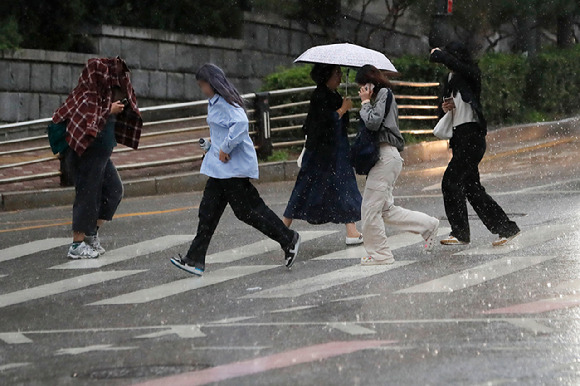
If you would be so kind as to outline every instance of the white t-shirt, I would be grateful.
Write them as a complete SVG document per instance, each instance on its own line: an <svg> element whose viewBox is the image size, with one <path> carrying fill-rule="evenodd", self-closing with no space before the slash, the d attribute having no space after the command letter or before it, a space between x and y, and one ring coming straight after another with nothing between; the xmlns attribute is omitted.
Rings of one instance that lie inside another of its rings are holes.
<svg viewBox="0 0 580 386"><path fill-rule="evenodd" d="M466 123L475 122L473 110L472 106L468 103L464 102L459 91L457 91L457 94L453 97L454 99L455 108L453 112L453 127L457 127L461 125Z"/></svg>
<svg viewBox="0 0 580 386"><path fill-rule="evenodd" d="M459 91L457 91L456 95L453 96L455 107L453 111L453 126L454 128L466 123L476 122L472 106L468 103L464 102ZM451 72L449 75L449 79L450 81L453 75Z"/></svg>

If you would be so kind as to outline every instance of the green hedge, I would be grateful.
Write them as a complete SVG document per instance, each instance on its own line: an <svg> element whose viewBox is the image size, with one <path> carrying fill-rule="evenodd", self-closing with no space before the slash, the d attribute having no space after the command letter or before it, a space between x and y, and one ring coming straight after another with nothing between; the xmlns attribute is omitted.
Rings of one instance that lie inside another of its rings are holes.
<svg viewBox="0 0 580 386"><path fill-rule="evenodd" d="M482 101L487 119L491 125L499 125L558 118L580 112L578 97L580 90L580 44L568 50L554 49L543 51L537 58L529 59L521 55L507 54L486 54L480 60L479 64L482 71ZM411 81L441 81L447 73L446 67L430 63L426 57L403 56L392 61L401 74L400 79ZM311 66L303 65L283 69L264 78L263 90L269 90L314 85L309 76ZM413 93L418 94L436 92L431 88L413 89ZM350 78L354 77L353 71Z"/></svg>

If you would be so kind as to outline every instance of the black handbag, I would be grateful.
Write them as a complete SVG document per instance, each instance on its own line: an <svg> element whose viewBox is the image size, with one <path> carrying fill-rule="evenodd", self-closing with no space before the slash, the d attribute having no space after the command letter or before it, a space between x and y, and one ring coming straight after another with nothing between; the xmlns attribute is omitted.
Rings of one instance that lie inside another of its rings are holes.
<svg viewBox="0 0 580 386"><path fill-rule="evenodd" d="M363 175L368 175L370 171L378 161L380 157L379 135L380 131L373 132L367 128L362 119L359 119L359 129L350 150L350 156L351 164L355 170L356 174ZM387 116L390 110L393 99L392 91L389 91L385 107L385 113L380 127L382 127Z"/></svg>

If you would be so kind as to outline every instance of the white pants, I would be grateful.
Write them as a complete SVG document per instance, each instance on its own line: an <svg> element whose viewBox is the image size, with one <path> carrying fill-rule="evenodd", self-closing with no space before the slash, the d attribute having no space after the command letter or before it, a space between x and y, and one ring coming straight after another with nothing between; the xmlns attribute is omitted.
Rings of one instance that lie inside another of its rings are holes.
<svg viewBox="0 0 580 386"><path fill-rule="evenodd" d="M380 159L370 172L367 179L362 202L362 232L364 236L364 246L368 255L376 260L395 260L389 247L385 227L385 223L401 230L419 234L425 239L429 238L438 223L437 219L420 212L411 211L394 205L393 190L396 181L402 169L403 161L397 149L387 144L381 144Z"/></svg>

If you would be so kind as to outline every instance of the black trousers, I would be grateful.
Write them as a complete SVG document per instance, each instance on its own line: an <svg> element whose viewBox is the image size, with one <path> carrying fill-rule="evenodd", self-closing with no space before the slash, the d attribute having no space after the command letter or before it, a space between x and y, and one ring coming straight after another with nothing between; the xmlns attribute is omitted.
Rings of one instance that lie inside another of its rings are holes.
<svg viewBox="0 0 580 386"><path fill-rule="evenodd" d="M486 193L485 188L481 185L478 167L486 151L486 145L485 134L476 123L460 125L455 131L450 143L453 151L453 156L443 176L442 189L446 214L451 226L451 234L461 241L470 242L470 231L468 218L467 201L471 204L476 213L490 232L505 237L509 237L518 233L519 229L516 223L510 220L504 211L490 195Z"/></svg>
<svg viewBox="0 0 580 386"><path fill-rule="evenodd" d="M75 189L75 198L73 208L73 231L88 234L95 234L97 220L111 221L123 196L123 186L119 175L111 159L112 149L96 146L91 146L84 152L82 156L78 156L72 149L68 149L65 155L68 166L74 175Z"/></svg>
<svg viewBox="0 0 580 386"><path fill-rule="evenodd" d="M199 220L197 233L184 260L190 264L194 264L198 268L205 269L205 260L208 247L220 219L228 203L229 203L235 215L238 219L255 228L270 238L277 241L284 250L291 245L294 237L294 232L285 226L281 220L264 202L257 191L248 178L240 178L220 179L210 178L207 182L199 209Z"/></svg>

